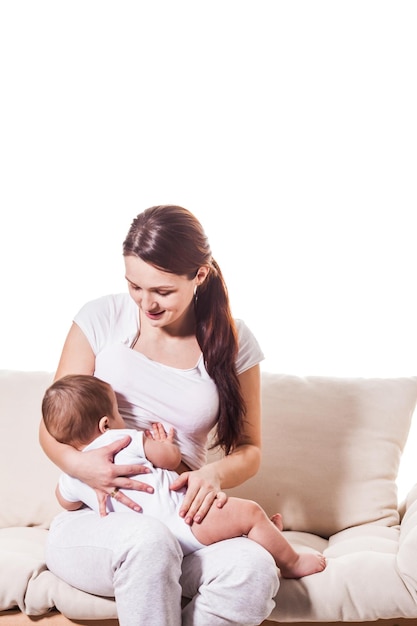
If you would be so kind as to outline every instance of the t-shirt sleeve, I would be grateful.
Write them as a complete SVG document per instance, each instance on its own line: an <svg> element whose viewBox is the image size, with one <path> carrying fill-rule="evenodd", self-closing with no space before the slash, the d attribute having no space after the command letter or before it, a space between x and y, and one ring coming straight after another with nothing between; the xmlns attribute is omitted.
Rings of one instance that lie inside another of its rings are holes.
<svg viewBox="0 0 417 626"><path fill-rule="evenodd" d="M137 318L137 309L132 301L127 294L118 294L105 296L86 303L74 317L74 321L80 328L86 336L95 355L102 351L105 346L109 343L122 343L129 344L132 340L137 332L138 325Z"/></svg>
<svg viewBox="0 0 417 626"><path fill-rule="evenodd" d="M64 499L70 502L82 502L91 509L97 512L99 511L99 506L97 497L93 489L78 479L62 473L59 478L59 489L61 494Z"/></svg>
<svg viewBox="0 0 417 626"><path fill-rule="evenodd" d="M135 431L132 429L128 431L131 438L131 443L129 444L129 448L134 456L133 457L146 459L146 456L144 448L144 441L145 435L143 431L139 430Z"/></svg>
<svg viewBox="0 0 417 626"><path fill-rule="evenodd" d="M66 474L61 474L59 478L59 490L61 494L64 499L70 502L77 502L81 500L80 494L78 494L74 488L77 484L76 480L72 478Z"/></svg>
<svg viewBox="0 0 417 626"><path fill-rule="evenodd" d="M258 342L253 334L243 320L235 320L238 333L239 348L236 363L237 373L240 374L261 362L265 358Z"/></svg>

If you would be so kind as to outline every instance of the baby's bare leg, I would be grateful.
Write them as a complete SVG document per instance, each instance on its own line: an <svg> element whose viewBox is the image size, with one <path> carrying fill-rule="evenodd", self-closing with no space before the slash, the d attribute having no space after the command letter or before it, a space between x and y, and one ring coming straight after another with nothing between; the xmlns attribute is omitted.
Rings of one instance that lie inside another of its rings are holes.
<svg viewBox="0 0 417 626"><path fill-rule="evenodd" d="M326 561L324 556L319 553L300 553L294 567L293 565L289 571L282 563L281 568L281 574L287 578L297 578L307 574L301 573L304 571L309 571L312 566L313 570L317 565L317 561L319 564L319 572L326 567ZM281 531L283 530L283 521L281 513L276 513L270 518L272 523Z"/></svg>
<svg viewBox="0 0 417 626"><path fill-rule="evenodd" d="M280 519L274 516L277 523L271 521L261 507L254 501L231 497L221 509L214 504L201 523L192 525L192 530L197 539L203 544L208 545L222 540L244 535L260 544L271 553L281 571L282 576L288 578L297 578L322 571L326 565L325 557L320 554L303 553L299 554L292 547L281 532L279 527Z"/></svg>

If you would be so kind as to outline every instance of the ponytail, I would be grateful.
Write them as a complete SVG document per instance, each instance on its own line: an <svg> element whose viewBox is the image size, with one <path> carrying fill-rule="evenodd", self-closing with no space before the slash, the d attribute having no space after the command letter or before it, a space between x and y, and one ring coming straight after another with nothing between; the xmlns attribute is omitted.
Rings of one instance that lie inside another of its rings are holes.
<svg viewBox="0 0 417 626"><path fill-rule="evenodd" d="M238 341L236 325L231 314L227 289L220 269L216 262L212 260L209 274L204 282L198 289L195 302L196 318L197 325L196 332L197 339L203 354L207 371L217 386L219 397L219 412L215 440L212 447L221 446L227 455L235 447L241 443L241 437L246 409L236 369L236 361L238 350Z"/></svg>

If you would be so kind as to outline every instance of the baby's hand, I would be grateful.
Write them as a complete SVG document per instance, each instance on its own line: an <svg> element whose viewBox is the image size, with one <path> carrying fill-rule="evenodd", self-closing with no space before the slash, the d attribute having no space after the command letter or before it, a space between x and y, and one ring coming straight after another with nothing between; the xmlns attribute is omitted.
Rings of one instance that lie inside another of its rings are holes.
<svg viewBox="0 0 417 626"><path fill-rule="evenodd" d="M152 431L148 429L145 432L145 436L152 439L156 441L162 441L162 442L166 441L173 444L175 435L175 430L172 426L167 434L164 427L161 423L152 423Z"/></svg>
<svg viewBox="0 0 417 626"><path fill-rule="evenodd" d="M147 459L156 467L164 469L175 470L178 468L181 462L181 453L179 448L174 440L175 434L174 428L170 428L168 435L161 423L152 423L152 429L145 430L144 444L144 448Z"/></svg>

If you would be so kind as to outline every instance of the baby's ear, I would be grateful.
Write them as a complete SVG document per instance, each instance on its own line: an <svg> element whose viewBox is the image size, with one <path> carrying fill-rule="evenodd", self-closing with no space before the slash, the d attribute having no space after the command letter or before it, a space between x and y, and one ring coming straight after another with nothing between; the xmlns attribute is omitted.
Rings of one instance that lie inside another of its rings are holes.
<svg viewBox="0 0 417 626"><path fill-rule="evenodd" d="M107 431L110 427L110 425L109 420L107 416L103 416L99 421L98 425L99 429L99 430L102 434Z"/></svg>

